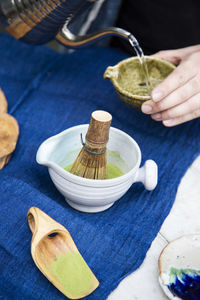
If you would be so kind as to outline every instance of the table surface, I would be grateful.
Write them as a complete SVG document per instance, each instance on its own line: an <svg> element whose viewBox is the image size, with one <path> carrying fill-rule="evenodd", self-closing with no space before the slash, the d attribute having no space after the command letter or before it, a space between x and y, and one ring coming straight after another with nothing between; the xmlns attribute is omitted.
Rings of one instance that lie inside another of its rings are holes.
<svg viewBox="0 0 200 300"><path fill-rule="evenodd" d="M182 179L179 186L174 204L170 213L163 224L157 236L153 242L142 265L134 272L124 279L114 291L110 295L106 300L143 300L147 299L152 300L166 300L168 299L163 292L158 281L158 258L163 248L171 241L185 234L189 234L200 233L199 210L200 212L200 186L199 182L200 176L200 155L195 161L194 161Z"/></svg>

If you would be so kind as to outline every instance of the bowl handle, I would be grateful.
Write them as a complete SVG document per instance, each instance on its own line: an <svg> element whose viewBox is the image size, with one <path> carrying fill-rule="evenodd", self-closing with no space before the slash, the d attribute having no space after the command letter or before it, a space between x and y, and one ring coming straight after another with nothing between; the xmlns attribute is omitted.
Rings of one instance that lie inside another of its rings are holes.
<svg viewBox="0 0 200 300"><path fill-rule="evenodd" d="M156 163L152 160L147 160L144 165L143 167L139 168L139 170L137 172L136 177L134 182L142 182L144 185L145 189L149 190L149 191L153 190L157 186L158 178L158 167Z"/></svg>

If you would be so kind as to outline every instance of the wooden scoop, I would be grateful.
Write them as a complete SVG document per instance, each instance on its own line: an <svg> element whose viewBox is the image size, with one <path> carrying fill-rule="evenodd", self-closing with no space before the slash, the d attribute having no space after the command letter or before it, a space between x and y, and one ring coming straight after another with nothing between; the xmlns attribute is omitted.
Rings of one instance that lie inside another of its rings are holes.
<svg viewBox="0 0 200 300"><path fill-rule="evenodd" d="M7 113L8 109L8 106L6 98L1 88L0 89L0 114L5 113Z"/></svg>
<svg viewBox="0 0 200 300"><path fill-rule="evenodd" d="M12 152L15 150L19 134L19 127L17 122L15 118L12 116L6 113L2 113L1 115L0 113L0 170L8 163L11 157Z"/></svg>
<svg viewBox="0 0 200 300"><path fill-rule="evenodd" d="M31 252L33 260L39 269L55 287L61 291L66 296L71 299L80 299L92 293L98 286L99 282L86 263L79 252L72 238L66 228L51 218L37 207L31 207L28 212L27 219L28 217L28 223L33 235L31 243Z"/></svg>

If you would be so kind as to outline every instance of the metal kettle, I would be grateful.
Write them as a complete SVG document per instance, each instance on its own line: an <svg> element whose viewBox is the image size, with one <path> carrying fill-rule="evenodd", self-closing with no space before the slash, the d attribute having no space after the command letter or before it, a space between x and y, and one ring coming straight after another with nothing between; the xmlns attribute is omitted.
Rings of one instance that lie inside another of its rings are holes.
<svg viewBox="0 0 200 300"><path fill-rule="evenodd" d="M3 24L8 32L17 39L30 44L43 44L48 42L55 38L64 45L73 48L75 48L87 45L106 36L115 35L124 38L128 40L131 35L128 31L115 27L110 27L99 31L89 35L79 36L74 35L68 28L69 23L78 12L88 3L95 2L95 0L21 0L0 0L0 20Z"/></svg>

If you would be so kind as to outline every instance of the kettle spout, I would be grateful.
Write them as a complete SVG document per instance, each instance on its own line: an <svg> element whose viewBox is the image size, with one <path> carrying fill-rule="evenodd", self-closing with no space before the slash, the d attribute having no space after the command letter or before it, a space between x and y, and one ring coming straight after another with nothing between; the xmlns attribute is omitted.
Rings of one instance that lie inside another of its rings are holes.
<svg viewBox="0 0 200 300"><path fill-rule="evenodd" d="M95 33L82 36L77 35L79 36L73 34L68 28L66 24L62 29L56 36L56 38L59 42L68 47L73 48L79 48L90 45L90 44L94 43L103 38L111 36L115 36L120 37L127 40L127 41L134 40L137 45L138 43L136 39L135 39L131 33L123 29L116 27L109 27L102 30L96 31Z"/></svg>

